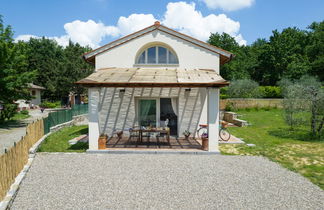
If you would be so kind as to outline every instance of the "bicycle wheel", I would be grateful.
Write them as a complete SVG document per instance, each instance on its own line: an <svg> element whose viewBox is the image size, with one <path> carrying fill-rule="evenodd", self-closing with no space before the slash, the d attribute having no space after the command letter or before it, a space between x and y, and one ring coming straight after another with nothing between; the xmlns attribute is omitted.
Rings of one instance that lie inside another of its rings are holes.
<svg viewBox="0 0 324 210"><path fill-rule="evenodd" d="M231 135L227 130L228 129L221 128L219 132L219 137L220 135L221 140L226 141L228 141L230 139Z"/></svg>
<svg viewBox="0 0 324 210"><path fill-rule="evenodd" d="M207 133L208 130L206 129L208 128L202 127L198 129L197 132L197 137L200 138L202 137L200 136L204 133Z"/></svg>

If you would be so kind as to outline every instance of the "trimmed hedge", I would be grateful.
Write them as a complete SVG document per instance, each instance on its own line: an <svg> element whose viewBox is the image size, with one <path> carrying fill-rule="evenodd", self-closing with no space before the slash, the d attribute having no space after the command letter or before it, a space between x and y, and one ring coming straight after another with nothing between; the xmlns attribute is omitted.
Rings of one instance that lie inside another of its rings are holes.
<svg viewBox="0 0 324 210"><path fill-rule="evenodd" d="M259 86L259 93L260 93L259 97L255 97L258 98L283 98L281 88L278 86ZM221 88L220 93L220 97L221 99L234 98L236 98L232 96L231 98L228 94L228 87L223 87L225 88ZM240 98L244 98L242 97L237 97Z"/></svg>
<svg viewBox="0 0 324 210"><path fill-rule="evenodd" d="M260 86L259 89L262 94L263 98L282 98L282 92L280 87L276 86Z"/></svg>
<svg viewBox="0 0 324 210"><path fill-rule="evenodd" d="M41 107L48 108L57 108L61 107L61 102L59 101L53 102L46 101L42 102L39 106Z"/></svg>

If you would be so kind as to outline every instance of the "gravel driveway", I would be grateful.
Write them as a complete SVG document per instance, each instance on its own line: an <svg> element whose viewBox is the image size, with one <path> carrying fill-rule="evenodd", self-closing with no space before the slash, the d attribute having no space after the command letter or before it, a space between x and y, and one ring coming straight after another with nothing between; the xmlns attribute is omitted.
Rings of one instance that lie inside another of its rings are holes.
<svg viewBox="0 0 324 210"><path fill-rule="evenodd" d="M31 168L23 182L11 209L159 209L304 209L324 209L324 191L296 173L291 172L262 157L230 156L215 155L211 156L189 155L151 155L129 154L125 155L101 154L69 154L46 153L38 154Z"/></svg>

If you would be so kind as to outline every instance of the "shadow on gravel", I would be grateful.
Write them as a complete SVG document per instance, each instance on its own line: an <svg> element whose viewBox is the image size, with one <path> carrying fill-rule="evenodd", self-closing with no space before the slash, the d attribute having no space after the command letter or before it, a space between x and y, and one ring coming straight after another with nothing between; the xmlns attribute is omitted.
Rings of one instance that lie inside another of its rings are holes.
<svg viewBox="0 0 324 210"><path fill-rule="evenodd" d="M8 121L4 122L6 123L1 123L0 126L1 129L7 129L9 130L15 128L26 127L28 123L27 122L12 120Z"/></svg>

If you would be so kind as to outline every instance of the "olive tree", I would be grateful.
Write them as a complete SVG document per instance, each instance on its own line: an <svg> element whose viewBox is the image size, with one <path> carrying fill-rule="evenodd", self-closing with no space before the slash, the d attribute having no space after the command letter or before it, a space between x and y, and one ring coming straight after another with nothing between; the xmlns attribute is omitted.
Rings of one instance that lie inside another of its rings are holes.
<svg viewBox="0 0 324 210"><path fill-rule="evenodd" d="M259 84L256 82L252 80L248 79L242 79L238 80L232 80L228 88L228 93L229 97L234 98L257 98L262 96L262 95L259 88Z"/></svg>
<svg viewBox="0 0 324 210"><path fill-rule="evenodd" d="M284 106L285 119L288 125L292 127L302 124L306 125L310 125L312 135L321 135L323 127L324 121L324 90L321 85L317 78L310 76L302 76L301 79L293 82L288 80L283 80L279 83L281 87L284 97L283 107Z"/></svg>

